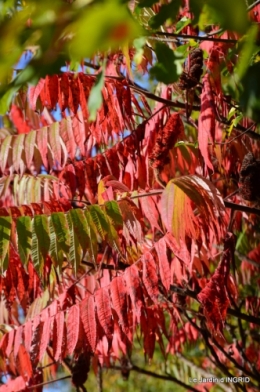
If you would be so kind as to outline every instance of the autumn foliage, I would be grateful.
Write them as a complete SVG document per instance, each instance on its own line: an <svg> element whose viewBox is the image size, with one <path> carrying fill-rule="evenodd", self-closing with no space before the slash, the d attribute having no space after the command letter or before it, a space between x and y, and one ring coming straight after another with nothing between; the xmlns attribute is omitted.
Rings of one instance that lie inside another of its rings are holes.
<svg viewBox="0 0 260 392"><path fill-rule="evenodd" d="M220 12L212 0L201 13L194 1L159 2L153 1L129 2L128 7L114 0L115 14L106 32L92 37L100 47L82 53L75 68L74 28L81 34L82 16L72 1L62 1L57 18L61 22L52 26L58 43L36 43L42 47L39 61L36 55L29 65L34 77L14 75L10 82L1 81L0 108L7 106L0 131L0 352L1 392L42 390L44 384L56 378L59 365L66 369L77 391L86 391L88 375L92 368L99 377L104 369L117 366L125 380L133 370L146 373L132 362L132 352L141 345L146 361L151 364L156 350L161 352L163 360L180 370L182 360L188 370L185 375L164 374L165 378L178 384L187 390L202 391L204 385L188 382L189 376L198 378L206 374L218 377L248 377L249 381L240 380L234 389L257 391L260 386L259 328L260 322L259 277L259 183L259 137L255 106L243 103L250 92L246 89L244 79L249 77L242 58L249 55L244 46L248 36L253 38L258 49L257 32L250 24L250 20L259 23L259 4L247 9L241 5L242 23L226 25L225 18L203 26L210 9ZM33 14L21 22L21 28L37 37L39 19ZM93 18L103 15L98 1L88 6ZM141 79L149 73L157 85L154 92L148 91L153 86ZM124 6L125 19L119 23L116 16ZM132 39L145 35L141 48ZM207 390L216 390L213 382L208 382ZM25 53L35 50L25 44ZM2 24L9 26L12 16ZM3 100L10 94L10 102Z"/></svg>

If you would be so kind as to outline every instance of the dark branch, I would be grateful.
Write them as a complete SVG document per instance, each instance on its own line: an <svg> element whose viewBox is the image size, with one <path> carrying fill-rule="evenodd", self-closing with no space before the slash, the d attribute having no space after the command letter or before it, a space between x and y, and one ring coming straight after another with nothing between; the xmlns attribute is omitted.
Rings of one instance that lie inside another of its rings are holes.
<svg viewBox="0 0 260 392"><path fill-rule="evenodd" d="M260 209L246 206L244 205L238 205L238 204L226 201L224 201L225 206L233 210L243 211L244 212L253 214L260 215Z"/></svg>
<svg viewBox="0 0 260 392"><path fill-rule="evenodd" d="M173 382L185 388L190 391L198 392L199 390L183 382L172 376L168 375L163 375L152 372L139 367L135 365L130 365L129 367L129 371L134 371L139 373L159 379L167 381ZM122 370L122 367L118 366L113 366L112 369L118 370Z"/></svg>
<svg viewBox="0 0 260 392"><path fill-rule="evenodd" d="M237 40L233 39L214 38L206 35L204 36L200 36L184 34L172 33L158 31L154 33L156 35L168 37L173 37L182 39L186 40L185 39L189 40L190 39L194 39L200 41L208 41L230 43L237 43ZM155 39L158 37L150 36L152 37L147 37L150 39ZM166 41L167 39L168 38L164 39Z"/></svg>
<svg viewBox="0 0 260 392"><path fill-rule="evenodd" d="M50 384L63 380L71 378L71 375L67 375L69 376L65 376L58 379L52 380L47 381L42 383L27 387L27 390L35 389L42 386Z"/></svg>

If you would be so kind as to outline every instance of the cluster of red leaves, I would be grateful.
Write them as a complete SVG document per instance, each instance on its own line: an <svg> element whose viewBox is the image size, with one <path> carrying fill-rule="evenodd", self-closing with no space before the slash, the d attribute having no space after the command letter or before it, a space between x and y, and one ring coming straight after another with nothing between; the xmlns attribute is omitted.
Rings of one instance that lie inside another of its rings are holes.
<svg viewBox="0 0 260 392"><path fill-rule="evenodd" d="M172 336L170 337L167 349L167 353L176 354L176 352L181 352L182 349L184 344L188 342L190 344L191 344L197 341L198 337L198 330L194 327L188 322L186 322L182 327L178 329L174 323L172 326Z"/></svg>
<svg viewBox="0 0 260 392"><path fill-rule="evenodd" d="M225 241L222 259L210 280L198 295L198 299L201 303L203 307L203 311L207 321L210 330L216 334L222 335L224 324L226 318L227 310L230 305L230 297L236 298L236 288L230 276L230 265L234 252L235 239L233 235L229 233Z"/></svg>
<svg viewBox="0 0 260 392"><path fill-rule="evenodd" d="M0 275L0 299L5 300L6 306L9 310L17 297L19 301L24 310L27 308L28 304L32 303L37 296L41 294L42 290L41 287L40 280L35 270L31 261L29 261L26 270L22 264L20 258L12 247L10 247L9 264L5 275Z"/></svg>
<svg viewBox="0 0 260 392"><path fill-rule="evenodd" d="M172 307L165 298L166 292L162 285L160 289L159 281L168 288L170 283L170 267L166 255L161 255L161 250L166 249L166 243L159 244L163 239L158 242L158 247L154 253L147 252L138 262L129 267L120 275L114 277L108 286L95 289L93 295L85 292L83 297L74 285L68 288L63 295L53 302L32 319L28 319L24 324L13 329L4 335L0 341L0 352L4 359L1 370L5 371L11 362L13 370L10 374L21 375L26 382L30 380L39 362L43 357L49 343L51 341L52 355L55 361L62 359L69 355L79 356L83 346L85 351L97 355L103 354L103 361L109 361L109 357L119 358L121 350L126 356L132 344L134 328L136 324L140 324L141 330L144 337L144 349L148 358L152 358L156 341L164 348L162 334L168 336L165 324L163 309L167 309L175 320ZM27 360L20 364L19 359L19 352L21 346L26 353Z"/></svg>
<svg viewBox="0 0 260 392"><path fill-rule="evenodd" d="M171 266L175 259L169 262L169 249L181 260L189 256L184 254L183 245L178 245L174 237L169 234L156 243L155 250L144 254L138 262L130 266L120 275L114 276L109 284L105 281L105 286L97 287L92 295L81 290L74 285L69 288L38 315L31 314L32 319L28 319L23 325L14 328L0 340L1 354L7 362L3 362L5 367L11 362L13 370L12 374L21 375L25 374L25 369L19 370L17 366L18 344L25 347L31 363L32 373L43 356L50 341L55 362L67 355L79 355L84 345L86 351L98 356L100 361L109 362L109 358L118 359L121 351L126 355L132 344L134 330L136 325L139 324L144 338L144 349L148 358L152 358L156 340L165 352L162 334L169 338L168 352L179 348L182 341L182 333L173 337L172 330L176 330L178 310L166 300L170 285L175 278L171 272ZM29 278L22 269L18 257L13 252L7 276L15 272L10 280L19 287L19 297L27 284L31 287L32 299L36 298L39 292L33 294L32 290L40 290L40 282L34 274L30 275L31 262L28 266ZM163 309L165 308L170 315L172 320L169 333L165 325ZM195 332L187 326L184 333L193 336ZM22 298L23 303L31 302L31 299ZM20 276L19 271L26 277ZM91 276L84 278L91 280ZM10 289L14 291L14 286ZM31 377L26 377L26 381Z"/></svg>
<svg viewBox="0 0 260 392"><path fill-rule="evenodd" d="M76 116L80 106L84 117L86 120L89 116L87 105L89 94L95 82L96 75L87 75L81 72L77 74L70 72L66 72L58 75L52 75L40 80L36 87L30 87L29 100L31 107L35 110L37 106L37 101L39 97L42 106L50 110L55 110L58 104L63 113L67 108ZM132 94L127 81L123 80L118 80L107 78L102 92L103 98L103 105L98 111L96 124L93 125L101 128L99 132L107 130L107 132L118 134L125 128L132 129L134 124L133 120L132 101L136 108L138 113L144 114L139 104Z"/></svg>
<svg viewBox="0 0 260 392"><path fill-rule="evenodd" d="M65 212L72 208L71 204L69 200L64 198L60 198L58 199L54 199L49 202L44 201L40 203L32 203L29 205L22 205L19 207L13 206L0 208L0 216L11 216L15 219L21 216L28 216L33 217L34 215L49 214L55 212Z"/></svg>
<svg viewBox="0 0 260 392"><path fill-rule="evenodd" d="M97 179L109 176L113 176L115 180L119 180L122 183L130 190L134 189L138 186L145 187L148 180L144 172L142 176L138 175L141 169L140 165L145 161L146 157L140 146L144 136L144 126L139 126L134 133L129 136L123 141L118 143L103 154L99 154L95 157L79 161L72 161L66 165L62 171L58 175L60 181L65 185L67 190L66 197L71 198L75 196L76 191L81 199L83 195L92 203L96 202L97 184Z"/></svg>

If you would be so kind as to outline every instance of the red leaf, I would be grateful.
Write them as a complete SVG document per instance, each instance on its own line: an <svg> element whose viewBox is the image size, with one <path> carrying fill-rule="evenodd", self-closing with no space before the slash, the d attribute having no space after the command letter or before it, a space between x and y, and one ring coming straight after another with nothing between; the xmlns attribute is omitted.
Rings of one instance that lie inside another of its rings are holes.
<svg viewBox="0 0 260 392"><path fill-rule="evenodd" d="M90 132L87 121L85 120L84 119L81 111L78 112L78 117L74 116L72 119L72 126L75 139L77 145L82 156L85 156L85 141L89 136Z"/></svg>
<svg viewBox="0 0 260 392"><path fill-rule="evenodd" d="M40 321L40 315L37 315L33 320L33 335L30 350L30 356L33 367L36 367L39 361L39 355L40 343L43 330L43 327L44 323Z"/></svg>
<svg viewBox="0 0 260 392"><path fill-rule="evenodd" d="M87 102L85 94L85 90L83 89L87 89L86 85L84 85L82 80L85 75L81 73L80 72L78 76L79 94L79 99L81 108L83 115L84 118L88 118L89 116L88 110L87 107Z"/></svg>
<svg viewBox="0 0 260 392"><path fill-rule="evenodd" d="M215 108L213 95L209 79L209 75L210 74L206 73L203 79L203 85L201 97L201 109L199 118L198 129L198 138L199 148L202 155L205 161L206 166L213 170L213 166L211 160L210 162L208 147L208 140L209 138L213 144L215 140Z"/></svg>
<svg viewBox="0 0 260 392"><path fill-rule="evenodd" d="M60 171L61 161L61 147L59 131L59 125L56 121L55 123L51 124L48 130L48 141L50 146L53 153L54 159L54 165L58 171L59 169Z"/></svg>
<svg viewBox="0 0 260 392"><path fill-rule="evenodd" d="M46 96L48 101L48 105L46 105L47 108L51 110L55 109L56 105L58 101L58 75L50 75L52 76L47 75L45 81Z"/></svg>
<svg viewBox="0 0 260 392"><path fill-rule="evenodd" d="M57 361L60 359L62 351L62 347L64 330L64 313L65 312L61 311L56 314L54 321L53 330L53 352L55 361Z"/></svg>
<svg viewBox="0 0 260 392"><path fill-rule="evenodd" d="M153 257L148 251L142 258L143 270L143 282L148 293L153 302L157 303L158 301L158 297L159 293L158 284L157 267Z"/></svg>
<svg viewBox="0 0 260 392"><path fill-rule="evenodd" d="M222 94L221 82L220 65L219 54L219 50L214 47L211 49L207 63L207 70L209 74L209 80L211 84L211 87L216 91L218 95Z"/></svg>
<svg viewBox="0 0 260 392"><path fill-rule="evenodd" d="M27 124L24 118L24 116L21 109L15 105L13 104L12 104L10 113L11 117L12 120L17 130L17 133L20 134L28 133L30 131L30 127Z"/></svg>
<svg viewBox="0 0 260 392"><path fill-rule="evenodd" d="M35 87L30 87L29 94L29 102L31 106L32 110L36 110L36 104L38 97L39 96L41 91L44 87L45 83L45 79L41 78L38 83Z"/></svg>
<svg viewBox="0 0 260 392"><path fill-rule="evenodd" d="M43 213L42 205L39 203L31 203L31 206L33 210L35 216L36 215L42 215Z"/></svg>
<svg viewBox="0 0 260 392"><path fill-rule="evenodd" d="M97 328L95 314L95 304L93 295L90 295L90 296L84 299L81 304L80 309L82 322L83 324L87 339L91 348L94 353L95 351L97 339Z"/></svg>
<svg viewBox="0 0 260 392"><path fill-rule="evenodd" d="M69 97L70 93L69 82L68 73L62 73L59 78L59 105L61 109L61 110L63 113L65 109L69 107Z"/></svg>
<svg viewBox="0 0 260 392"><path fill-rule="evenodd" d="M70 85L72 98L72 107L70 107L70 108L74 114L76 114L79 106L80 100L79 95L80 91L79 82L79 78L72 75L72 77L70 81Z"/></svg>
<svg viewBox="0 0 260 392"><path fill-rule="evenodd" d="M47 148L48 140L48 131L47 127L43 127L37 132L36 141L37 147L39 150L43 164L47 170L49 168L47 156L48 146Z"/></svg>
<svg viewBox="0 0 260 392"><path fill-rule="evenodd" d="M126 330L128 329L127 312L127 308L126 295L127 293L123 278L124 277L120 276L113 279L110 285L111 297L113 305L114 308L117 314L119 319L119 323L121 324L122 328Z"/></svg>
<svg viewBox="0 0 260 392"><path fill-rule="evenodd" d="M23 325L21 325L21 327L20 325L16 331L14 342L14 356L16 359L17 353L18 355L19 348L22 343L23 327Z"/></svg>
<svg viewBox="0 0 260 392"><path fill-rule="evenodd" d="M67 118L62 120L60 124L60 128L59 132L61 137L65 144L68 152L69 157L72 159L75 157L76 151L76 146L74 134L72 125L72 121L71 117L67 117Z"/></svg>
<svg viewBox="0 0 260 392"><path fill-rule="evenodd" d="M78 304L76 304L69 308L67 319L67 351L69 355L73 353L77 344L79 335L80 317L80 313Z"/></svg>
<svg viewBox="0 0 260 392"><path fill-rule="evenodd" d="M153 309L149 308L145 310L147 311L146 312L142 312L141 321L141 328L144 338L144 350L145 354L147 354L150 361L152 359L155 347L156 336L155 332L157 328L157 325L156 320L153 314Z"/></svg>
<svg viewBox="0 0 260 392"><path fill-rule="evenodd" d="M75 170L76 177L77 181L77 184L80 200L84 194L85 190L86 183L85 166L84 162L82 161L78 161L80 162L75 162L74 166Z"/></svg>
<svg viewBox="0 0 260 392"><path fill-rule="evenodd" d="M158 210L157 208L153 197L149 196L150 197L142 197L138 200L140 200L141 207L144 215L147 219L151 225L152 230L157 229L160 231L161 231L161 229L158 223L159 215Z"/></svg>
<svg viewBox="0 0 260 392"><path fill-rule="evenodd" d="M12 380L9 380L7 384L1 386L0 388L0 392L20 392L26 389L26 383L22 376L20 376Z"/></svg>
<svg viewBox="0 0 260 392"><path fill-rule="evenodd" d="M8 340L5 352L6 357L8 358L10 355L13 349L13 347L15 335L16 330L14 329L10 329L12 330L8 332Z"/></svg>
<svg viewBox="0 0 260 392"><path fill-rule="evenodd" d="M7 344L8 344L8 333L7 333L3 335L0 341L0 351L3 357L4 356L5 356Z"/></svg>
<svg viewBox="0 0 260 392"><path fill-rule="evenodd" d="M171 279L171 275L170 266L167 255L167 251L166 242L164 238L160 240L155 244L155 248L158 255L159 265L159 270L161 279L164 286L168 293L170 287Z"/></svg>
<svg viewBox="0 0 260 392"><path fill-rule="evenodd" d="M25 348L24 345L20 345L16 362L17 369L19 373L23 378L27 383L33 375L32 363L31 365L30 357Z"/></svg>
<svg viewBox="0 0 260 392"><path fill-rule="evenodd" d="M108 289L102 288L98 290L94 294L97 312L97 317L100 324L108 338L111 338L113 331L112 314L109 294L107 290Z"/></svg>
<svg viewBox="0 0 260 392"><path fill-rule="evenodd" d="M141 284L141 280L139 275L139 271L136 265L134 264L125 270L123 277L125 277L124 278L127 291L130 296L132 304L132 307L137 319L137 322L140 323L141 312L142 308L144 305L143 294Z"/></svg>
<svg viewBox="0 0 260 392"><path fill-rule="evenodd" d="M52 319L49 317L48 316L44 322L44 324L41 338L40 339L39 359L40 360L41 360L45 352L49 342L50 337L50 333L51 323Z"/></svg>
<svg viewBox="0 0 260 392"><path fill-rule="evenodd" d="M24 325L24 342L26 350L29 352L30 350L32 338L32 324L31 320L28 320Z"/></svg>

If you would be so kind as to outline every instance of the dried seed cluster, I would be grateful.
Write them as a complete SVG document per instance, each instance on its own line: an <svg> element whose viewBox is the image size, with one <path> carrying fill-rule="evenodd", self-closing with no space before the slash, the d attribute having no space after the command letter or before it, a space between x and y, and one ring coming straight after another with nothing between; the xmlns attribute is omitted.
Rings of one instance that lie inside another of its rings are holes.
<svg viewBox="0 0 260 392"><path fill-rule="evenodd" d="M256 201L260 199L260 183L259 179L260 175L260 161L256 160L251 152L246 154L243 160L241 168L239 180L240 186L240 194L244 200L252 201Z"/></svg>
<svg viewBox="0 0 260 392"><path fill-rule="evenodd" d="M84 353L81 353L78 358L77 361L76 360L72 369L72 381L73 385L77 387L77 388L82 386L86 381L88 377L89 369L90 371L91 354L88 352Z"/></svg>
<svg viewBox="0 0 260 392"><path fill-rule="evenodd" d="M183 90L187 90L192 88L196 86L199 82L201 76L203 72L203 52L199 47L191 52L189 56L190 62L190 67L189 72L185 72L185 71L181 74L179 82L179 87Z"/></svg>
<svg viewBox="0 0 260 392"><path fill-rule="evenodd" d="M156 139L155 145L153 150L149 157L149 161L152 168L161 170L165 164L169 162L168 154L170 149L174 146L177 141L178 137L184 132L184 127L181 119L179 113L173 113L166 123L164 127L160 130Z"/></svg>

